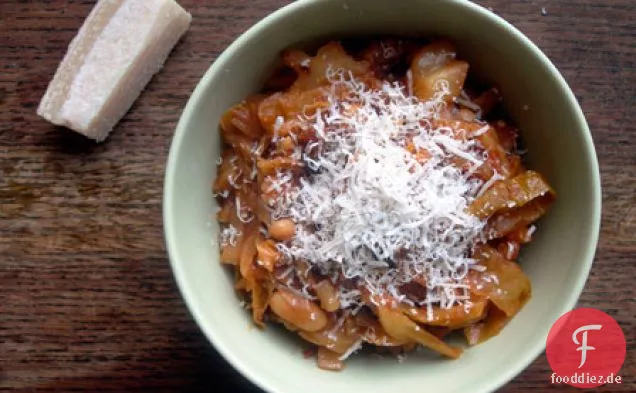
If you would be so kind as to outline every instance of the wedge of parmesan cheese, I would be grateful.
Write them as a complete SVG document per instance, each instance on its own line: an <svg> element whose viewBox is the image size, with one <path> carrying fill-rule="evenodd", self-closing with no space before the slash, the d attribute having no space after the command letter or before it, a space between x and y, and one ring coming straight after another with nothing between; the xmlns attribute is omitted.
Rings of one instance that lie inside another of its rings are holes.
<svg viewBox="0 0 636 393"><path fill-rule="evenodd" d="M161 69L166 59L180 38L188 30L192 16L173 0L99 0L71 43L37 110L38 115L57 125L64 126L99 142L103 141L114 127L129 110L153 76Z"/></svg>

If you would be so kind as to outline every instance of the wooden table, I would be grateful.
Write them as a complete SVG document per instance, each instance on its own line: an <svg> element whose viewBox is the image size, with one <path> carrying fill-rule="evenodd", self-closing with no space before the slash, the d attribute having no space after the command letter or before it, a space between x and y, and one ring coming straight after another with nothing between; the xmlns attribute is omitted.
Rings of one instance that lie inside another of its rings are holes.
<svg viewBox="0 0 636 393"><path fill-rule="evenodd" d="M193 392L216 388L227 392L256 390L227 364L207 342L188 313L175 286L167 260L162 231L161 206L164 165L175 125L192 89L209 65L236 37L261 18L287 2L282 0L180 0L195 17L190 32L106 143L98 145L68 131L51 126L35 115L36 107L70 40L91 8L95 0L0 0L0 391L32 392L111 391ZM630 352L621 373L626 383L602 388L608 391L636 391L636 290L636 116L636 2L630 0L481 0L533 39L559 67L579 99L590 123L601 164L604 203L602 232L596 261L580 304L605 310L617 319L627 336ZM502 392L573 391L578 389L550 385L550 369L543 355Z"/></svg>

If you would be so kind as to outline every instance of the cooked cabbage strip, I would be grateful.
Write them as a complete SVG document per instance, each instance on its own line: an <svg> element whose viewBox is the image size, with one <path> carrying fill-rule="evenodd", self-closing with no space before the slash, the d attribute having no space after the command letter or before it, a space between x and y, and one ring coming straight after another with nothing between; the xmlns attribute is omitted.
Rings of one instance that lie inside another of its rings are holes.
<svg viewBox="0 0 636 393"><path fill-rule="evenodd" d="M451 103L453 99L459 95L463 87L468 72L469 64L463 61L455 60L456 54L456 50L453 44L447 41L438 41L424 47L415 54L411 63L410 69L412 73L414 95L424 101L432 99L437 93L444 92L443 100L448 103Z"/></svg>
<svg viewBox="0 0 636 393"><path fill-rule="evenodd" d="M434 326L448 327L452 329L459 329L479 321L484 318L484 313L487 301L479 299L473 301L469 304L463 305L455 305L448 309L442 308L437 306L433 307L430 316L426 307L422 308L418 308L405 305L401 306L402 312L417 322L425 325Z"/></svg>
<svg viewBox="0 0 636 393"><path fill-rule="evenodd" d="M269 272L273 272L277 262L280 258L280 252L276 248L275 242L270 239L264 240L261 236L258 240L256 244L257 254L257 264L263 267Z"/></svg>
<svg viewBox="0 0 636 393"><path fill-rule="evenodd" d="M349 335L342 329L333 330L328 328L317 332L301 331L297 333L305 340L321 347L323 347L341 355L345 354L357 341L358 337Z"/></svg>
<svg viewBox="0 0 636 393"><path fill-rule="evenodd" d="M251 305L253 318L254 322L261 328L265 327L264 320L264 316L269 304L273 291L273 286L271 280L258 280L253 287L252 294L251 292L252 301Z"/></svg>
<svg viewBox="0 0 636 393"><path fill-rule="evenodd" d="M528 170L523 173L511 179L498 182L486 191L469 206L469 212L483 219L490 217L496 212L508 210L518 207L522 207L535 199L548 194L554 194L553 190L540 174L534 171Z"/></svg>
<svg viewBox="0 0 636 393"><path fill-rule="evenodd" d="M512 318L507 315L496 307L489 307L487 316L482 322L464 327L464 334L469 345L476 345L484 342L493 337L497 336Z"/></svg>
<svg viewBox="0 0 636 393"><path fill-rule="evenodd" d="M496 214L491 217L486 226L485 231L488 240L501 238L505 236L519 228L532 224L539 220L547 211L551 202L548 198L538 198L523 206L514 209L501 212Z"/></svg>
<svg viewBox="0 0 636 393"><path fill-rule="evenodd" d="M506 261L499 252L486 244L478 247L473 257L479 260L479 264L487 268L482 272L474 270L469 273L466 280L472 294L490 300L493 304L507 315L511 317L517 313L529 299L531 295L531 288L530 281L516 262Z"/></svg>
<svg viewBox="0 0 636 393"><path fill-rule="evenodd" d="M304 331L311 332L321 331L327 325L328 321L326 313L315 304L309 300L302 297L285 288L278 288L272 295L270 299L270 306L273 312L280 318Z"/></svg>
<svg viewBox="0 0 636 393"><path fill-rule="evenodd" d="M463 349L454 347L441 340L418 325L400 311L391 307L381 306L378 309L378 315L380 323L386 332L397 340L414 341L443 355L454 359L459 357Z"/></svg>
<svg viewBox="0 0 636 393"><path fill-rule="evenodd" d="M344 363L340 359L341 355L328 349L324 347L319 347L317 354L317 361L318 367L324 370L334 371L338 371L344 369Z"/></svg>

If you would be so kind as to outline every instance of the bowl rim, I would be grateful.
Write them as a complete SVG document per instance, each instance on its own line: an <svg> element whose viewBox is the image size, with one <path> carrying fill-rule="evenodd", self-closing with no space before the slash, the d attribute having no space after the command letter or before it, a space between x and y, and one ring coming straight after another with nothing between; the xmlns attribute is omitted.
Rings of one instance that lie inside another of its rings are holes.
<svg viewBox="0 0 636 393"><path fill-rule="evenodd" d="M176 251L177 235L174 222L175 218L171 208L174 204L175 169L178 155L186 133L188 124L211 80L224 69L224 65L233 55L237 48L257 37L268 27L304 8L312 5L317 0L297 0L270 13L250 27L235 39L213 62L198 83L191 95L181 115L172 140L165 169L162 212L166 247L173 275L188 310L207 339L228 363L244 377L264 391L272 393L280 393L269 379L253 372L239 357L235 356L231 348L216 338L216 333L205 324L201 309L204 305L197 301L185 277L185 264L178 260ZM596 253L599 239L602 207L602 195L599 165L593 138L580 104L563 76L549 58L524 34L508 21L486 8L467 0L445 0L464 7L485 17L491 22L504 28L532 52L555 79L571 104L585 147L585 153L590 161L593 192L590 231L590 240L585 251L585 258L581 267L584 273L578 277L568 298L563 301L560 307L561 316L575 307L586 284ZM542 340L537 342L529 349L519 356L518 360L504 371L492 376L490 380L491 391L495 391L511 381L525 370L545 349L546 342Z"/></svg>

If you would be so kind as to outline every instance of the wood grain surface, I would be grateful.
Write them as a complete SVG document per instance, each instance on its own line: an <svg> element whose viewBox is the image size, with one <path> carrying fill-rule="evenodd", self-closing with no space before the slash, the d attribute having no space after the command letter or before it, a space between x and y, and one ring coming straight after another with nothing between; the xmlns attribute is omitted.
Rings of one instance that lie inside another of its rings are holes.
<svg viewBox="0 0 636 393"><path fill-rule="evenodd" d="M175 125L193 87L218 54L253 23L288 2L280 0L180 0L195 17L190 31L106 143L98 145L64 129L52 126L35 116L36 107L67 46L95 2L91 0L0 0L0 391L33 392L199 392L208 391L247 392L258 391L233 370L207 342L188 313L174 283L164 247L161 211L164 165ZM580 101L591 127L601 165L603 188L603 222L597 258L579 305L600 308L617 318L628 340L628 356L621 372L625 383L603 387L598 391L636 391L636 182L636 1L630 0L484 0L479 2L507 19L539 45L560 69ZM501 392L579 391L550 385L550 369L543 355Z"/></svg>

